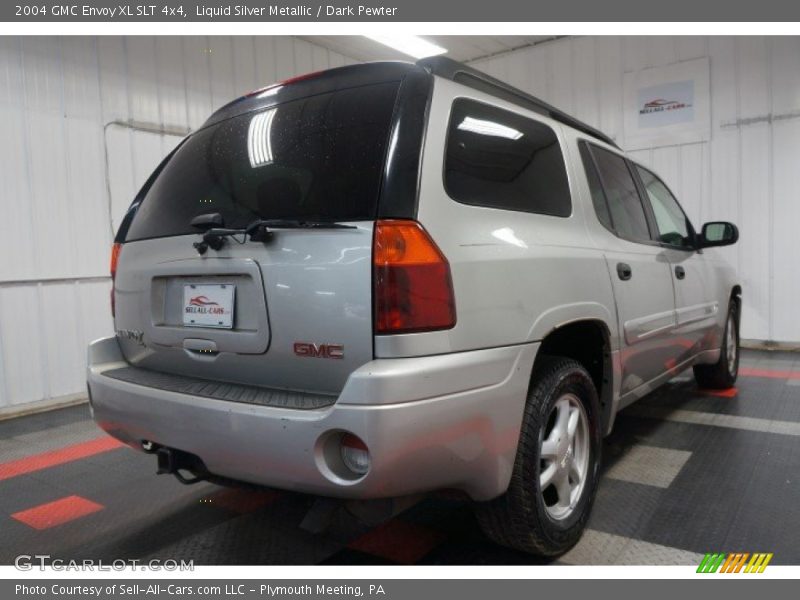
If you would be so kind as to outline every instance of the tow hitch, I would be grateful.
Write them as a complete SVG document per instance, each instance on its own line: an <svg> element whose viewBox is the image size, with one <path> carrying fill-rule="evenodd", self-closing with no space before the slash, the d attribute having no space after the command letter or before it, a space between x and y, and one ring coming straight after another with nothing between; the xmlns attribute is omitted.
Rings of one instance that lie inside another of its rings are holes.
<svg viewBox="0 0 800 600"><path fill-rule="evenodd" d="M148 453L155 454L157 459L157 474L172 474L182 483L188 485L208 480L208 471L200 458L192 454L179 450L161 446L157 446L151 442L142 442L142 448Z"/></svg>

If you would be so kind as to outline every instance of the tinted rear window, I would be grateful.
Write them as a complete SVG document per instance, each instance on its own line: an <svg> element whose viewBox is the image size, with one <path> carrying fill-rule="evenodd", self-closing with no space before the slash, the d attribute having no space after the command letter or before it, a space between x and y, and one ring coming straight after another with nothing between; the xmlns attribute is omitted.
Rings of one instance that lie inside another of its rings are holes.
<svg viewBox="0 0 800 600"><path fill-rule="evenodd" d="M466 204L566 217L571 214L571 203L566 169L558 139L554 131L546 125L512 112L467 99L458 99L453 104L448 133L445 172L445 186L448 193L455 200Z"/></svg>
<svg viewBox="0 0 800 600"><path fill-rule="evenodd" d="M398 83L386 83L336 91L285 103L262 111L243 114L193 134L178 150L145 194L126 237L127 241L193 233L197 231L189 225L192 218L202 213L221 212L227 227L243 227L258 218L352 221L371 219L375 217L387 143Z"/></svg>
<svg viewBox="0 0 800 600"><path fill-rule="evenodd" d="M589 147L585 142L581 142L579 146L580 152L596 215L603 226L613 232L614 230L604 191L598 175L595 166Z"/></svg>
<svg viewBox="0 0 800 600"><path fill-rule="evenodd" d="M650 241L650 234L644 208L631 172L624 158L597 146L593 146L591 150L599 170L599 174L610 214L610 219L615 231L619 236L632 241Z"/></svg>

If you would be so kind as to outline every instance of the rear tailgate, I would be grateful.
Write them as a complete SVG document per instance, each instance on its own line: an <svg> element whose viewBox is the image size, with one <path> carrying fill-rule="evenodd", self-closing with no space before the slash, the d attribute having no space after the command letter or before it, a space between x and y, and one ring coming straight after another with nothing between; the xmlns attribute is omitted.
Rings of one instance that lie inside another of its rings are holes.
<svg viewBox="0 0 800 600"><path fill-rule="evenodd" d="M222 381L305 391L335 393L341 390L349 374L372 357L371 247L372 223L362 223L353 229L276 231L271 243L230 244L214 256L199 257L192 245L195 235L127 243L120 255L116 282L116 326L126 358L134 365L158 371ZM203 290L224 285L232 288L231 328L192 324L185 297L211 296Z"/></svg>
<svg viewBox="0 0 800 600"><path fill-rule="evenodd" d="M320 93L227 118L194 133L168 161L136 206L119 256L115 281L116 327L126 359L135 366L165 373L231 383L336 395L351 372L373 357L372 274L372 238L399 81L388 81ZM200 254L194 245L202 234L189 224L195 216L218 212L228 228L241 228L259 219L309 220L350 225L346 228L276 228L268 242L254 241L238 236L227 238L223 247Z"/></svg>

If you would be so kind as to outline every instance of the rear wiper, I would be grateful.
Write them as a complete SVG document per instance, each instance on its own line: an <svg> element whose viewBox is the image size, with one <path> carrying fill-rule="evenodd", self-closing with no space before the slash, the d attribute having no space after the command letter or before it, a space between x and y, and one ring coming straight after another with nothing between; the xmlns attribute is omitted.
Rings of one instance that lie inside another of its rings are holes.
<svg viewBox="0 0 800 600"><path fill-rule="evenodd" d="M257 219L244 228L209 227L203 234L203 240L192 245L203 255L209 247L218 250L222 248L226 238L230 237L240 244L244 244L247 240L265 243L272 239L274 229L355 229L355 226L336 222L295 219ZM195 223L196 219L192 221L192 226L201 227L206 224ZM241 240L235 238L241 234Z"/></svg>
<svg viewBox="0 0 800 600"><path fill-rule="evenodd" d="M259 219L250 224L247 228L248 233L255 230L264 228L271 229L350 229L357 228L353 225L349 225L331 221L323 221L296 219Z"/></svg>
<svg viewBox="0 0 800 600"><path fill-rule="evenodd" d="M284 229L352 229L356 228L355 226L329 221L322 221L295 219L258 219L247 226L244 231L249 237L250 241L263 242L267 242L272 238L273 230Z"/></svg>

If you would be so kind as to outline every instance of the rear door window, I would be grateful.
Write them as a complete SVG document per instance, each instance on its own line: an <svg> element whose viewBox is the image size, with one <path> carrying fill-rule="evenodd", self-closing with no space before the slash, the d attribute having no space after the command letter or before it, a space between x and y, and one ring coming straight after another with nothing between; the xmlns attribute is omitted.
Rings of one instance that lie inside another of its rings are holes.
<svg viewBox="0 0 800 600"><path fill-rule="evenodd" d="M293 219L349 221L369 220L375 218L382 174L398 83L393 82L334 91L284 103L262 111L243 114L211 126L192 135L177 151L146 192L128 231L126 241L196 233L189 223L197 214L221 212L227 227L243 227L256 219Z"/></svg>
<svg viewBox="0 0 800 600"><path fill-rule="evenodd" d="M604 227L613 232L614 230L607 201L602 186L589 146L585 143L580 143L579 148L582 161L589 186L591 196L595 212L598 219Z"/></svg>
<svg viewBox="0 0 800 600"><path fill-rule="evenodd" d="M625 159L617 154L593 145L591 150L601 187L592 186L593 200L595 207L602 206L602 200L605 201L608 211L607 216L601 209L598 213L601 222L609 218L614 231L618 236L633 241L652 242L644 208L631 172ZM595 166L591 165L587 173ZM602 193L602 198L598 195Z"/></svg>
<svg viewBox="0 0 800 600"><path fill-rule="evenodd" d="M556 134L549 126L506 110L468 99L457 99L453 104L448 131L444 177L446 192L456 201L472 205L566 217L572 212L568 180L562 151Z"/></svg>

